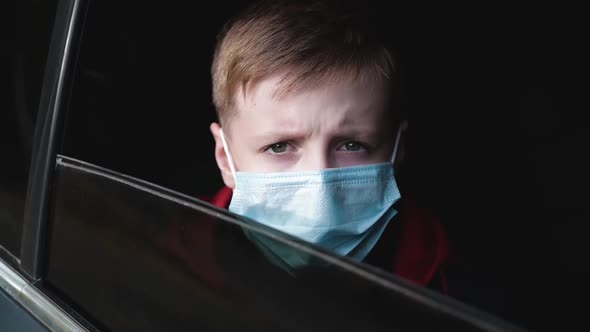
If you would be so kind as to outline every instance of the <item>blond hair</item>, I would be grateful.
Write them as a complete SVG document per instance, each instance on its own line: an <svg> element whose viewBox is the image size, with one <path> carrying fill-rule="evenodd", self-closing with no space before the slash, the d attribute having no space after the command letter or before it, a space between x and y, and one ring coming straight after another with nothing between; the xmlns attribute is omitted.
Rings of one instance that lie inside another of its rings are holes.
<svg viewBox="0 0 590 332"><path fill-rule="evenodd" d="M235 112L235 102L237 93L241 88L245 95L250 84L275 74L283 75L276 93L277 96L303 88L312 88L318 85L338 81L363 81L370 80L389 81L393 73L393 61L391 52L382 40L372 31L371 22L356 9L345 5L346 1L291 1L259 1L228 22L218 36L212 67L213 100L222 126Z"/></svg>

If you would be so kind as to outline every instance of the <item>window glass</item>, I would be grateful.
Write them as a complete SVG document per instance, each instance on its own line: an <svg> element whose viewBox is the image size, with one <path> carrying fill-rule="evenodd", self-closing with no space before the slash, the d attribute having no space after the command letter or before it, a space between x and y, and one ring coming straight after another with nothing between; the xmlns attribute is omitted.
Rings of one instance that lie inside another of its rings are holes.
<svg viewBox="0 0 590 332"><path fill-rule="evenodd" d="M484 315L473 314L472 309L455 303L447 307L442 296L423 290L418 291L392 278L358 265L345 264L300 242L254 223L236 218L197 200L87 164L64 158L58 162L48 268L45 286L61 296L99 328L111 331L192 331L198 330L235 331L339 331L346 330L379 331L409 331L439 329L456 331L479 330L472 322L478 320L494 325L496 321ZM272 260L253 238L280 246L294 255L300 255L314 263L302 269L286 269Z"/></svg>

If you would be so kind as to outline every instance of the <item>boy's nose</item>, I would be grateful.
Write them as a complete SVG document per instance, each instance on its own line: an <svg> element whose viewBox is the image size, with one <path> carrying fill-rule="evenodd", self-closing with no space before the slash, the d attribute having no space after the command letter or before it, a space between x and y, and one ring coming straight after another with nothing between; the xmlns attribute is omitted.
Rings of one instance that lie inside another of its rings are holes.
<svg viewBox="0 0 590 332"><path fill-rule="evenodd" d="M309 154L306 159L305 164L301 166L303 166L303 170L319 170L333 167L331 161L329 154L325 151L315 151Z"/></svg>

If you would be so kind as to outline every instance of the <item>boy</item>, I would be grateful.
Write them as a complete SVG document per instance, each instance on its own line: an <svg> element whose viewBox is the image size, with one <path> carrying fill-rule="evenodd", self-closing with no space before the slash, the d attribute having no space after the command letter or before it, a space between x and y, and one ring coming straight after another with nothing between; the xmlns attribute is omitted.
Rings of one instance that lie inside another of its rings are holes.
<svg viewBox="0 0 590 332"><path fill-rule="evenodd" d="M210 126L215 142L215 157L226 187L214 199L215 204L344 256L379 267L422 285L446 289L446 281L442 268L448 256L446 235L438 219L419 209L399 193L394 175L403 159L403 132L406 126L395 107L394 90L395 68L391 51L371 28L371 22L344 5L344 1L263 1L255 4L227 24L219 37L212 65L213 97L219 120ZM275 255L292 267L305 266L306 260L276 251Z"/></svg>

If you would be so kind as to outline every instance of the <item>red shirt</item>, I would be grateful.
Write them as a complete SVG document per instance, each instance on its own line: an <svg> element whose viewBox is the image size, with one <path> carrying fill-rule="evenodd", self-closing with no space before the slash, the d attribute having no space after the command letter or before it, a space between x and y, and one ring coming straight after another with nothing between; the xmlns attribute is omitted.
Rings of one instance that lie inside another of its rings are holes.
<svg viewBox="0 0 590 332"><path fill-rule="evenodd" d="M411 199L404 198L401 203L400 212L394 223L397 235L394 244L382 245L380 250L390 250L394 252L382 254L386 261L379 267L389 269L393 274L422 286L433 286L448 294L445 270L451 257L447 235L439 219L427 210L419 208ZM212 284L221 286L223 276L215 255L215 223L202 222L182 226L173 221L170 227L160 242L163 247L183 260L193 272ZM223 208L228 208L232 197L232 190L225 186L214 197L199 197L218 207Z"/></svg>

